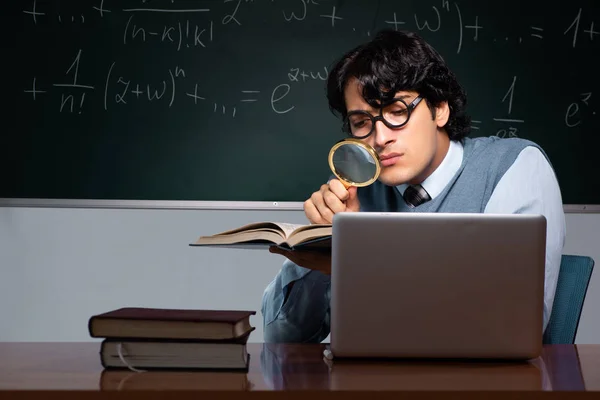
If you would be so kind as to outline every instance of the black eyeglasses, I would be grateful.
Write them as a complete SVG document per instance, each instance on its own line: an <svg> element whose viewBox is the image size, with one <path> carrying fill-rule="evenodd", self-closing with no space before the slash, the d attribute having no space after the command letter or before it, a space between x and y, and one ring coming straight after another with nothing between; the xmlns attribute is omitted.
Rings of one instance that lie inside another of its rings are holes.
<svg viewBox="0 0 600 400"><path fill-rule="evenodd" d="M389 129L397 129L407 124L410 118L411 113L423 98L418 96L408 104L403 100L399 98L395 98L380 109L378 116L374 116L368 112L363 110L358 110L349 112L344 120L343 130L355 138L363 139L371 135L374 130L377 121L382 121Z"/></svg>

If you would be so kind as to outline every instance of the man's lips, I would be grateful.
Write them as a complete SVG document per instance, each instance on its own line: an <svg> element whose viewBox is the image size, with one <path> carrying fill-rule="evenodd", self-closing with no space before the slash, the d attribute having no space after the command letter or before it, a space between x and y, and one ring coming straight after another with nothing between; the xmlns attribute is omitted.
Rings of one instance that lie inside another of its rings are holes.
<svg viewBox="0 0 600 400"><path fill-rule="evenodd" d="M393 165L399 160L402 155L403 154L397 153L389 153L391 154L380 155L380 157L381 165L385 167Z"/></svg>

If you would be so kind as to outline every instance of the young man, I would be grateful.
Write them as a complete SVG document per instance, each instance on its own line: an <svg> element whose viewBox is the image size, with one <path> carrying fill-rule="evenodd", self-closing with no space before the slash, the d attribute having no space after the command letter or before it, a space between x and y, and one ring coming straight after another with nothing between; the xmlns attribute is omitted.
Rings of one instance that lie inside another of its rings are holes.
<svg viewBox="0 0 600 400"><path fill-rule="evenodd" d="M378 181L366 188L346 188L335 178L323 185L304 204L305 214L311 223L330 223L335 213L347 211L519 213L542 214L547 218L547 240L544 309L544 330L551 313L565 236L565 223L561 194L554 172L544 152L535 143L519 138L501 139L497 137L467 138L471 120L465 113L466 95L440 55L427 43L414 33L386 30L380 32L373 40L354 49L343 56L331 71L327 86L330 108L341 116L347 132L371 145L378 153L382 161L382 170ZM266 342L320 342L329 335L330 257L298 255L273 248L272 252L281 254L288 258L275 278L264 291L262 305L264 321L264 338Z"/></svg>

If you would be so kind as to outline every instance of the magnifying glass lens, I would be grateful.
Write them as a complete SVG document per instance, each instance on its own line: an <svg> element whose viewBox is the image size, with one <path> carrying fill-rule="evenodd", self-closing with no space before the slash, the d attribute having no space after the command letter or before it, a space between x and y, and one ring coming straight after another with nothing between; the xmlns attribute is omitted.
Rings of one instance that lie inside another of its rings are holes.
<svg viewBox="0 0 600 400"><path fill-rule="evenodd" d="M372 147L362 142L351 139L345 139L335 144L330 151L329 160L330 167L333 173L344 183L346 187L353 186L367 186L374 182L378 177L381 169L378 156Z"/></svg>

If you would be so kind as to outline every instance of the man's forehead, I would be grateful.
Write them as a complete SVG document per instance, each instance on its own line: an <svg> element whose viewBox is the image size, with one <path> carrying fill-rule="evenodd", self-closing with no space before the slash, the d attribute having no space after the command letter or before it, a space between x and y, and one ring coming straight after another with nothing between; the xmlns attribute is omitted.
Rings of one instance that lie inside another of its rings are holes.
<svg viewBox="0 0 600 400"><path fill-rule="evenodd" d="M365 108L373 108L371 107L379 105L379 101L376 100L372 101L368 101L371 99L365 99L363 96L362 90L359 86L355 86L352 88L348 87L345 93L345 101L348 109ZM409 99L415 97L416 93L413 91L403 90L395 93L391 97L395 98L399 98L404 100Z"/></svg>

